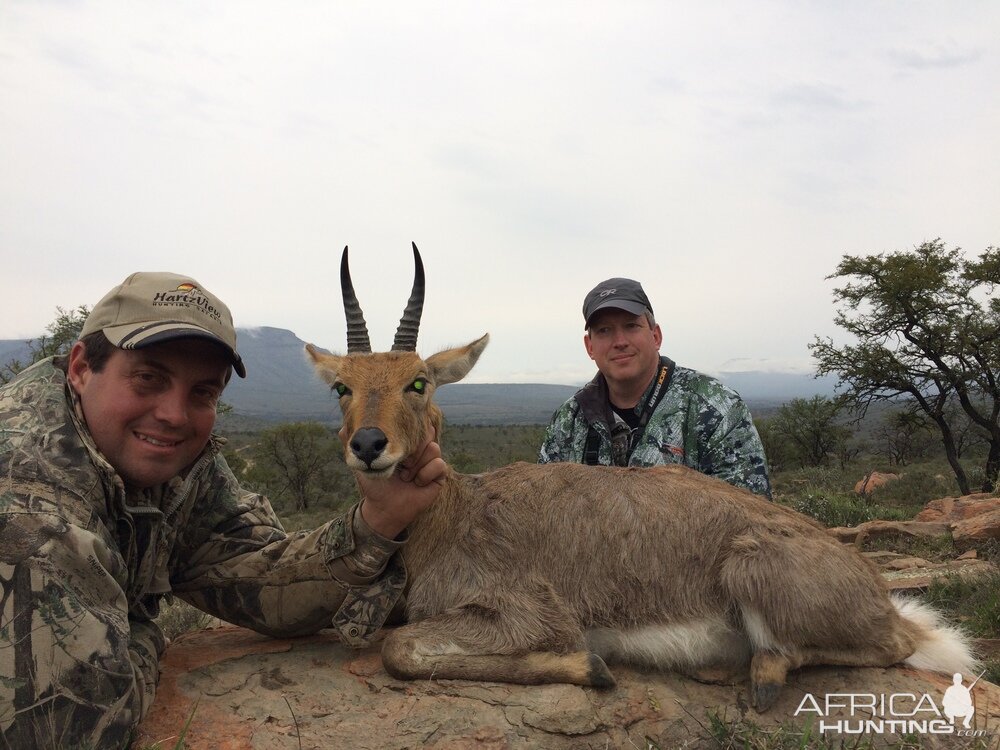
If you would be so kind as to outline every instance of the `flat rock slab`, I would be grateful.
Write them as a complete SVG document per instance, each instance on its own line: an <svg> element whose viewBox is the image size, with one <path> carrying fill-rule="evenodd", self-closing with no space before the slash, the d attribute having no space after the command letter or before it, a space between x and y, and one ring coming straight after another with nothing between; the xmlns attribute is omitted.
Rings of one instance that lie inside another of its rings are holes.
<svg viewBox="0 0 1000 750"><path fill-rule="evenodd" d="M881 564L883 568L882 574L887 583L888 588L893 591L924 591L936 580L952 577L957 577L969 581L998 574L998 569L996 565L988 561L976 559L957 559L938 563L931 563L924 561L918 565L907 565L903 567L894 567L892 562ZM912 561L917 558L905 558L906 561Z"/></svg>
<svg viewBox="0 0 1000 750"><path fill-rule="evenodd" d="M155 741L170 749L190 718L185 740L187 750L315 750L331 748L390 750L409 748L537 748L541 750L630 748L719 747L709 735L710 715L731 721L743 718L762 727L804 727L811 722L859 721L866 717L841 707L819 717L812 704L795 717L808 693L825 712L826 698L832 694L912 695L899 704L911 709L924 693L940 708L950 677L901 668L884 669L812 668L794 672L774 709L759 715L747 706L747 685L727 686L707 685L670 673L646 673L613 666L618 685L610 691L561 685L528 686L451 680L406 682L393 679L382 668L378 644L362 650L347 648L330 631L297 640L270 639L240 628L227 626L182 635L167 649L157 696L134 747L146 747ZM980 680L972 692L976 703L975 730L1000 736L1000 688ZM927 736L924 747L952 747L956 736ZM826 735L852 742L858 735ZM933 719L935 715L924 710L914 718Z"/></svg>

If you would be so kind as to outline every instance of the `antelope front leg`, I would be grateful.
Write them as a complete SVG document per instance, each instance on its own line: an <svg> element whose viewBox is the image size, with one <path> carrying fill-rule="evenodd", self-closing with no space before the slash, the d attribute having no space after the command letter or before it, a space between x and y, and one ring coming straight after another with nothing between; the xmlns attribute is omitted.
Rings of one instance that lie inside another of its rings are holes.
<svg viewBox="0 0 1000 750"><path fill-rule="evenodd" d="M595 654L582 650L583 639L578 627L576 639L554 639L553 623L536 623L546 633L544 638L512 640L511 635L525 632L500 613L474 605L466 605L424 620L406 625L388 633L383 644L382 659L386 672L399 679L457 679L525 684L566 683L598 687L612 687L615 682L604 661Z"/></svg>

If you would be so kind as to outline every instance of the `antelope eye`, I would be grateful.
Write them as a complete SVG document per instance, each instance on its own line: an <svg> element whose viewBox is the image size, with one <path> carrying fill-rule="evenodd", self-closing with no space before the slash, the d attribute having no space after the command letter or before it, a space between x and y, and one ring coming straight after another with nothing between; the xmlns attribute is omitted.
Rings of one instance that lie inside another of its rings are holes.
<svg viewBox="0 0 1000 750"><path fill-rule="evenodd" d="M422 378L418 378L413 381L409 389L420 393L424 393L426 386L426 381Z"/></svg>
<svg viewBox="0 0 1000 750"><path fill-rule="evenodd" d="M338 397L343 397L351 393L350 389L344 384L339 382L332 386L332 390L337 393Z"/></svg>

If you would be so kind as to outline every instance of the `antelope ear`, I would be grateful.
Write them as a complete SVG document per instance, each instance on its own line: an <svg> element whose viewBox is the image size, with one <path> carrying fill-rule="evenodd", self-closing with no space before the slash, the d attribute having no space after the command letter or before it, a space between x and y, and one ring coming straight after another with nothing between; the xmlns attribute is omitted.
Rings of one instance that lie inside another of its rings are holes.
<svg viewBox="0 0 1000 750"><path fill-rule="evenodd" d="M306 344L305 350L307 355L311 360L319 376L331 386L335 383L342 363L343 357L329 354L318 349L311 344Z"/></svg>
<svg viewBox="0 0 1000 750"><path fill-rule="evenodd" d="M426 363L429 368L432 381L438 386L456 382L464 378L476 363L489 341L489 333L463 347L451 349L436 353L427 359Z"/></svg>

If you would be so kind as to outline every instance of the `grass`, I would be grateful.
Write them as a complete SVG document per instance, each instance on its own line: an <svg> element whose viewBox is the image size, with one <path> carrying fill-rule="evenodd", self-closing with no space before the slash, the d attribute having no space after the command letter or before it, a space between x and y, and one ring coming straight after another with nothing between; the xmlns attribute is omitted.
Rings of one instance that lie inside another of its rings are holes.
<svg viewBox="0 0 1000 750"><path fill-rule="evenodd" d="M913 516L905 510L860 498L856 495L839 492L818 490L811 492L804 492L795 496L777 497L778 501L791 507L799 512L814 518L824 525L830 527L852 527L868 521L879 519L888 520L907 520Z"/></svg>
<svg viewBox="0 0 1000 750"><path fill-rule="evenodd" d="M186 747L185 743L185 739L198 706L198 701L196 700L188 717L183 727L177 736L175 743L171 746L165 746L163 742L169 742L175 738L152 743L151 745L145 745L135 750L182 750Z"/></svg>
<svg viewBox="0 0 1000 750"><path fill-rule="evenodd" d="M175 598L172 602L163 605L156 620L164 635L171 640L184 633L206 628L214 618L210 615L194 607L179 599Z"/></svg>

